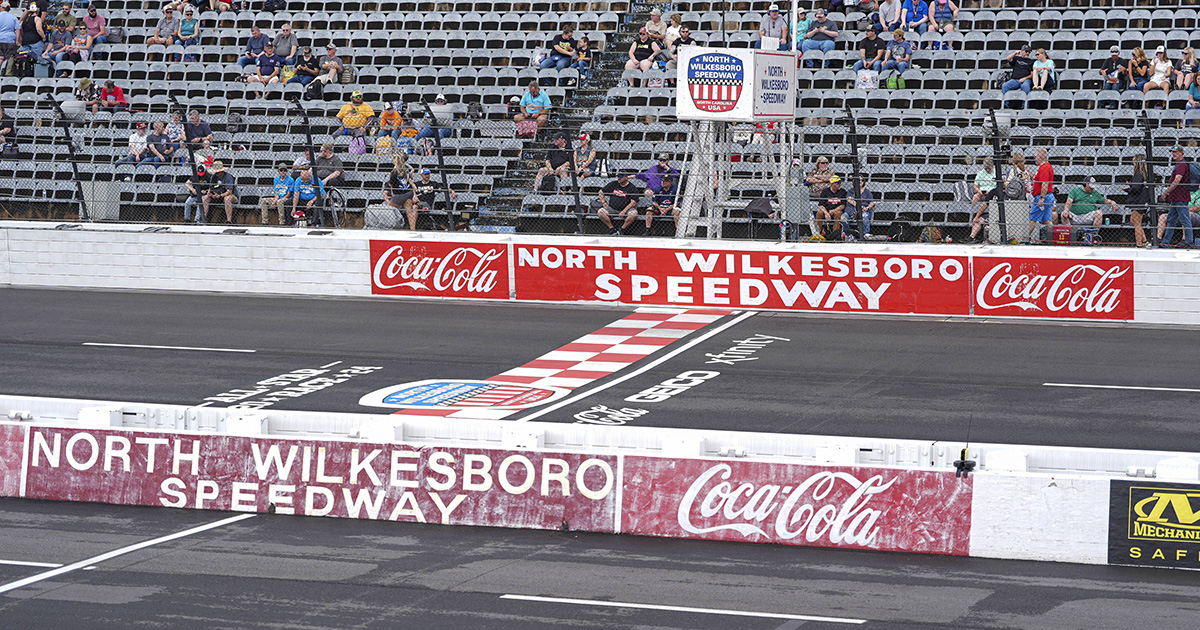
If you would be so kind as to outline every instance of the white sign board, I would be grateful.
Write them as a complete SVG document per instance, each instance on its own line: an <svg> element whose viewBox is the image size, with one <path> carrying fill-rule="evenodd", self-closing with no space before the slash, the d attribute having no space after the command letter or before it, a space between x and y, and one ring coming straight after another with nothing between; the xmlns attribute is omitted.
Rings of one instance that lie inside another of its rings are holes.
<svg viewBox="0 0 1200 630"><path fill-rule="evenodd" d="M677 74L676 115L681 120L704 120L734 122L750 122L793 116L796 93L795 69L797 57L791 52L764 52L747 49L714 48L687 46L680 49Z"/></svg>

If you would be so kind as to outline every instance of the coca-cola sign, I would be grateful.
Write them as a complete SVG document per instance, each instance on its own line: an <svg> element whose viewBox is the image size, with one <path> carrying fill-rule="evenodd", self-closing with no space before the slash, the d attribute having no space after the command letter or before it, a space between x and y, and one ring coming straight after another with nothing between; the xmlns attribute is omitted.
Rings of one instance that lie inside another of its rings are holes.
<svg viewBox="0 0 1200 630"><path fill-rule="evenodd" d="M740 461L736 462L627 457L625 461L623 530L628 533L702 539L962 555L968 554L973 480L956 478L952 472L903 470L853 467L826 467Z"/></svg>
<svg viewBox="0 0 1200 630"><path fill-rule="evenodd" d="M1034 317L1130 320L1134 319L1134 278L1132 261L1101 260L1001 258L978 257L973 259L974 277L974 310L976 315L996 315Z"/></svg>
<svg viewBox="0 0 1200 630"><path fill-rule="evenodd" d="M506 245L474 243L405 241L370 241L372 294L441 297L465 297L499 299L509 299L508 254Z"/></svg>

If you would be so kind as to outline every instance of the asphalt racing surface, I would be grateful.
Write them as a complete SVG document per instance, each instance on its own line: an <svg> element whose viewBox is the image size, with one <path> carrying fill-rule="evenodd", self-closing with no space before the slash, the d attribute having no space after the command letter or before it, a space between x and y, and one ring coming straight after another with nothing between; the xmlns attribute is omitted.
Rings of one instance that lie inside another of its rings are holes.
<svg viewBox="0 0 1200 630"><path fill-rule="evenodd" d="M988 442L1173 450L1200 449L1200 425L1195 420L1200 330L913 319L861 319L766 313L729 313L713 319L645 358L578 387L564 401L528 409L509 418L545 421L626 423L631 425L935 440L965 440ZM367 392L428 379L483 379L517 368L611 327L636 309L379 300L270 298L220 295L0 289L0 393L226 407L263 388L262 381L306 370L337 378L335 386L262 403L266 408L371 413L396 411L358 404Z"/></svg>

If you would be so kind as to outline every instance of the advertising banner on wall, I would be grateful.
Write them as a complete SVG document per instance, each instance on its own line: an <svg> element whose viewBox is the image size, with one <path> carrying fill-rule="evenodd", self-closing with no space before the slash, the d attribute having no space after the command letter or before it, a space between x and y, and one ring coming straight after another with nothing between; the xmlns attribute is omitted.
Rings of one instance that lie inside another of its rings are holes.
<svg viewBox="0 0 1200 630"><path fill-rule="evenodd" d="M973 479L956 477L950 472L814 466L738 461L625 457L622 532L684 538L959 555L969 554Z"/></svg>
<svg viewBox="0 0 1200 630"><path fill-rule="evenodd" d="M442 297L508 299L510 295L507 246L502 244L468 243L417 240L405 241L384 241L372 240L370 244L372 294L423 297Z"/></svg>
<svg viewBox="0 0 1200 630"><path fill-rule="evenodd" d="M1108 560L1109 564L1138 565L1177 568L1200 569L1200 484L1157 483L1150 480L1138 481L1112 480L1110 484L1110 506Z"/></svg>
<svg viewBox="0 0 1200 630"><path fill-rule="evenodd" d="M973 257L974 299L975 314L1047 318L1071 318L1129 320L1134 319L1134 277L1132 261L980 257Z"/></svg>

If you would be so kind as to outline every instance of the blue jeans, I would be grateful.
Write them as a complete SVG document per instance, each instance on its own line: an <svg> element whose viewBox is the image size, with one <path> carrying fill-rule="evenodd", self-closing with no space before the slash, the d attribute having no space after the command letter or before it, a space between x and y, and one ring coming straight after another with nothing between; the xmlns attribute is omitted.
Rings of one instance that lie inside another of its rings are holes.
<svg viewBox="0 0 1200 630"><path fill-rule="evenodd" d="M1032 81L1030 77L1023 80L1013 79L1008 80L1001 87L1002 94L1011 91L1019 89L1027 95L1032 91ZM1009 101L1005 101L1005 106L1010 108ZM1023 109L1023 102L1021 107Z"/></svg>
<svg viewBox="0 0 1200 630"><path fill-rule="evenodd" d="M299 84L305 86L312 82L316 77L309 75L300 75L298 74L288 81L287 80L287 84Z"/></svg>
<svg viewBox="0 0 1200 630"><path fill-rule="evenodd" d="M781 42L779 45L778 50L782 51L786 51L791 50L790 44L786 42ZM755 42L754 49L761 49L761 40Z"/></svg>
<svg viewBox="0 0 1200 630"><path fill-rule="evenodd" d="M1164 245L1168 245L1171 241L1174 235L1175 224L1177 223L1183 227L1183 239L1182 243L1186 245L1193 243L1193 238L1191 220L1188 210L1188 202L1178 201L1171 201L1167 220L1167 228L1161 242Z"/></svg>
<svg viewBox="0 0 1200 630"><path fill-rule="evenodd" d="M883 66L882 61L874 61L871 66L870 69L876 72L880 72ZM853 67L853 71L857 72L865 69L864 61L860 60L855 63Z"/></svg>
<svg viewBox="0 0 1200 630"><path fill-rule="evenodd" d="M894 60L890 60L881 66L883 71L894 70L901 75L909 69L909 62L899 62Z"/></svg>
<svg viewBox="0 0 1200 630"><path fill-rule="evenodd" d="M555 68L560 71L570 66L571 62L571 58L567 56L556 54L552 54L551 56L540 63L540 69L544 69Z"/></svg>
<svg viewBox="0 0 1200 630"><path fill-rule="evenodd" d="M415 143L420 140L426 138L432 138L434 135L434 128L430 126L426 126L413 138L413 142ZM440 131L440 137L444 139L450 137L452 134L452 129L448 128L442 128Z"/></svg>
<svg viewBox="0 0 1200 630"><path fill-rule="evenodd" d="M247 56L243 55L239 59L238 63L239 67L243 68L249 65L257 65L257 58L251 58Z"/></svg>
<svg viewBox="0 0 1200 630"><path fill-rule="evenodd" d="M126 163L130 163L135 164L140 163L145 160L147 155L151 155L148 150L146 152L140 155L128 154L116 161L117 164Z"/></svg>
<svg viewBox="0 0 1200 630"><path fill-rule="evenodd" d="M814 50L820 50L827 53L835 49L835 41L816 41L807 39L802 42L801 46L802 52L808 52ZM806 67L813 67L814 63L810 60L806 60Z"/></svg>
<svg viewBox="0 0 1200 630"><path fill-rule="evenodd" d="M577 69L580 75L586 78L590 78L589 67L589 61L580 61L574 63L571 67Z"/></svg>
<svg viewBox="0 0 1200 630"><path fill-rule="evenodd" d="M929 25L927 21L915 26L910 25L906 30L907 32L911 32L915 30L918 34L924 34L928 31Z"/></svg>
<svg viewBox="0 0 1200 630"><path fill-rule="evenodd" d="M184 222L191 222L194 209L196 223L203 224L207 221L201 204L202 200L200 196L196 195L187 197L184 203Z"/></svg>
<svg viewBox="0 0 1200 630"><path fill-rule="evenodd" d="M376 137L379 138L390 136L394 140L398 140L402 135L402 130L398 129L392 130L382 130L382 129L377 132Z"/></svg>
<svg viewBox="0 0 1200 630"><path fill-rule="evenodd" d="M68 53L64 51L54 55L54 63L57 64L62 63L63 59Z"/></svg>
<svg viewBox="0 0 1200 630"><path fill-rule="evenodd" d="M27 50L34 55L35 59L40 59L45 49L45 42L40 41L20 47Z"/></svg>

